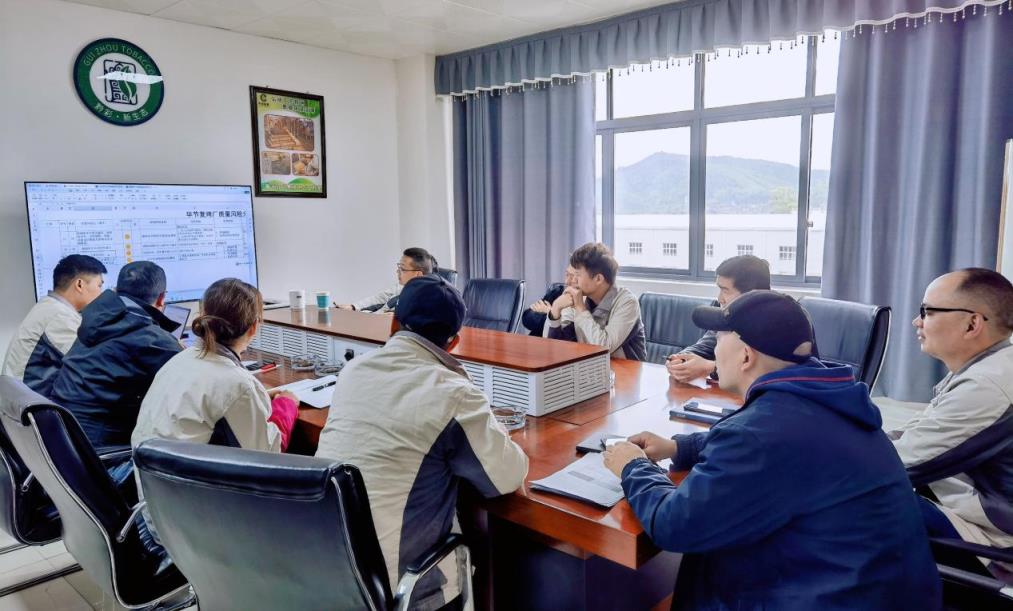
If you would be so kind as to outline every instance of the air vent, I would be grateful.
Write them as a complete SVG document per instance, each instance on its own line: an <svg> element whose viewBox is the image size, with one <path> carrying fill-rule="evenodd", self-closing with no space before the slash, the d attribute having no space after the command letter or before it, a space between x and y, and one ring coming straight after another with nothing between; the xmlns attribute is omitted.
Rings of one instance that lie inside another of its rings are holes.
<svg viewBox="0 0 1013 611"><path fill-rule="evenodd" d="M282 342L282 336L281 327L266 324L261 326L260 333L260 344L259 349L263 351L279 355L283 355Z"/></svg>
<svg viewBox="0 0 1013 611"><path fill-rule="evenodd" d="M549 412L575 403L574 365L568 365L546 372L544 379L544 390L542 400L544 412Z"/></svg>
<svg viewBox="0 0 1013 611"><path fill-rule="evenodd" d="M290 357L305 354L306 350L306 332L301 330L287 328L283 328L282 332L282 336L284 355Z"/></svg>
<svg viewBox="0 0 1013 611"><path fill-rule="evenodd" d="M602 356L582 361L575 364L576 372L576 389L577 395L575 399L579 401L601 394L603 388L606 392L610 388L609 373L609 363L607 354Z"/></svg>
<svg viewBox="0 0 1013 611"><path fill-rule="evenodd" d="M492 367L492 404L497 405L519 406L527 408L531 408L531 401L529 385L529 378L527 373Z"/></svg>
<svg viewBox="0 0 1013 611"><path fill-rule="evenodd" d="M324 335L312 333L306 333L306 352L317 356L327 361L331 361L331 341L329 337Z"/></svg>
<svg viewBox="0 0 1013 611"><path fill-rule="evenodd" d="M466 361L462 361L462 367L467 372L473 383L476 386L484 392L485 390L485 365L474 363Z"/></svg>

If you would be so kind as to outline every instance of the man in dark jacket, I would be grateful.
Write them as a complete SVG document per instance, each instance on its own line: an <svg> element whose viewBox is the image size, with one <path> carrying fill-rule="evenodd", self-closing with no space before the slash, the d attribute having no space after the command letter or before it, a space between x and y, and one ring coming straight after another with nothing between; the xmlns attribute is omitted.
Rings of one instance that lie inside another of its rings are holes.
<svg viewBox="0 0 1013 611"><path fill-rule="evenodd" d="M529 335L539 337L543 336L546 318L551 309L552 303L561 296L567 286L576 286L576 270L568 264L565 273L565 283L555 283L551 284L541 300L534 302L522 315L522 324L529 331Z"/></svg>
<svg viewBox="0 0 1013 611"><path fill-rule="evenodd" d="M744 406L706 432L665 439L645 431L605 452L605 465L620 477L627 499L651 539L663 549L684 553L673 605L681 609L877 610L912 609L928 611L940 608L940 583L917 502L901 461L881 428L882 420L866 389L846 366L826 367L811 357L813 338L808 316L792 297L769 291L754 291L737 299L725 308L698 307L692 318L697 327L717 331L716 357L721 387L744 396ZM673 470L691 470L679 486L674 486L665 471L650 461L671 458Z"/></svg>
<svg viewBox="0 0 1013 611"><path fill-rule="evenodd" d="M107 290L82 311L82 322L78 330L78 339L66 356L53 384L53 400L71 411L80 423L95 448L129 444L141 402L158 370L183 348L171 333L178 325L163 314L166 285L165 271L159 266L146 260L126 264L119 272L116 291Z"/></svg>

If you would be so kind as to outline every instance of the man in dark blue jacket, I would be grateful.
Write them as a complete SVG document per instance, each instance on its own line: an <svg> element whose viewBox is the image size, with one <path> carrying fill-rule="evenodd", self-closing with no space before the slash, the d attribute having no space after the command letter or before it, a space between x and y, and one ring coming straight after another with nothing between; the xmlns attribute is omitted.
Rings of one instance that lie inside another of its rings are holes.
<svg viewBox="0 0 1013 611"><path fill-rule="evenodd" d="M107 290L81 312L82 318L77 340L66 356L53 384L52 399L73 413L95 448L129 444L141 403L156 373L171 358L183 349L171 332L179 325L163 315L166 284L165 272L160 266L147 260L128 263L120 270L115 291Z"/></svg>
<svg viewBox="0 0 1013 611"><path fill-rule="evenodd" d="M792 297L769 291L753 291L723 308L698 307L692 317L698 328L717 331L716 362L722 388L744 396L744 406L706 432L665 439L645 431L606 452L605 464L620 477L628 500L650 538L663 549L685 553L672 607L681 609L878 610L913 609L928 611L940 608L940 585L916 499L900 459L881 429L882 420L863 383L856 383L849 367L826 367L811 357L813 338L809 318ZM665 471L650 461L671 458L673 471L691 470L680 485L675 487Z"/></svg>

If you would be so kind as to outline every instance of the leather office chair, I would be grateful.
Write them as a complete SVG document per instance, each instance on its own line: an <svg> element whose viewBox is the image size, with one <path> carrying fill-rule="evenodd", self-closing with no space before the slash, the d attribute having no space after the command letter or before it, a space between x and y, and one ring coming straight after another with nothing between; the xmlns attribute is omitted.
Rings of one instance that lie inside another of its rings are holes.
<svg viewBox="0 0 1013 611"><path fill-rule="evenodd" d="M522 314L525 285L524 280L477 278L468 281L464 291L463 297L467 310L464 326L513 332L517 329Z"/></svg>
<svg viewBox="0 0 1013 611"><path fill-rule="evenodd" d="M891 317L891 307L871 305L833 299L805 296L798 301L809 314L812 320L820 359L851 366L855 372L856 379L866 383L871 391L874 387L887 351Z"/></svg>
<svg viewBox="0 0 1013 611"><path fill-rule="evenodd" d="M645 327L647 362L665 363L667 356L677 353L696 342L705 333L692 323L692 311L698 306L715 305L714 301L710 298L652 293L642 293L639 299L642 321Z"/></svg>
<svg viewBox="0 0 1013 611"><path fill-rule="evenodd" d="M148 508L162 541L195 589L201 611L303 609L406 609L417 580L457 549L464 609L472 608L470 555L459 534L448 536L442 544L408 567L393 595L375 530L363 478L355 467L331 460L165 440L149 440L135 450L135 462ZM199 520L193 516L193 507L207 508Z"/></svg>
<svg viewBox="0 0 1013 611"><path fill-rule="evenodd" d="M59 539L61 535L61 527L60 516L52 502L22 460L5 432L0 427L0 529L20 543L16 547L47 544Z"/></svg>
<svg viewBox="0 0 1013 611"><path fill-rule="evenodd" d="M452 285L456 286L458 276L458 272L456 270L438 267L433 271Z"/></svg>
<svg viewBox="0 0 1013 611"><path fill-rule="evenodd" d="M95 582L122 606L133 608L150 606L182 593L189 587L186 580L164 555L144 546L135 525L140 515L114 483L75 418L66 410L31 390L20 381L10 376L0 376L0 420L14 448L51 498L62 518L63 539L67 549Z"/></svg>
<svg viewBox="0 0 1013 611"><path fill-rule="evenodd" d="M973 611L980 609L1003 610L1013 610L1013 575L1004 574L1005 580L989 573L977 558L986 558L990 560L1013 564L1013 548L999 548L981 545L955 539L937 538L929 538L935 556L939 573L943 583L943 596L945 609L951 609ZM963 559L958 558L957 554L964 555ZM968 565L974 570L967 570ZM961 561L949 562L956 559Z"/></svg>

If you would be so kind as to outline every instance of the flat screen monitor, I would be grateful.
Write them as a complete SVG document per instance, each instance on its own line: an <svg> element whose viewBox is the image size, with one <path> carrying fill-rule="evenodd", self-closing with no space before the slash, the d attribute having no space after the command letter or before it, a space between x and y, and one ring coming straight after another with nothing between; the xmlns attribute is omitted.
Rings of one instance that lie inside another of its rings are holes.
<svg viewBox="0 0 1013 611"><path fill-rule="evenodd" d="M167 304L164 309L165 316L179 325L171 334L177 339L182 339L185 328L191 314L190 307Z"/></svg>
<svg viewBox="0 0 1013 611"><path fill-rule="evenodd" d="M106 285L113 286L122 266L131 261L149 260L159 264L167 274L167 303L200 299L208 286L219 278L236 277L257 287L257 266L251 186L237 185L174 185L150 184L26 182L25 186L36 296L38 300L51 289L53 269L62 257L74 253L92 255L107 267Z"/></svg>

